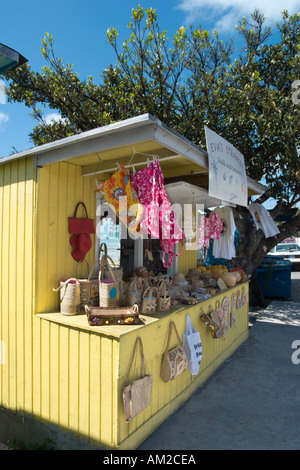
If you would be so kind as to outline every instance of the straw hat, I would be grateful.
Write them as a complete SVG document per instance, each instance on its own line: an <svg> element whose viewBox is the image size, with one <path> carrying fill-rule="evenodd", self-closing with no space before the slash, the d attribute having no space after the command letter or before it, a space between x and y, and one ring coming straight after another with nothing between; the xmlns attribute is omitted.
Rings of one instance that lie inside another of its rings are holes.
<svg viewBox="0 0 300 470"><path fill-rule="evenodd" d="M181 273L176 273L173 278L173 283L176 284L186 282L186 280L183 274Z"/></svg>
<svg viewBox="0 0 300 470"><path fill-rule="evenodd" d="M189 269L188 273L186 277L187 280L199 279L199 273L197 269Z"/></svg>

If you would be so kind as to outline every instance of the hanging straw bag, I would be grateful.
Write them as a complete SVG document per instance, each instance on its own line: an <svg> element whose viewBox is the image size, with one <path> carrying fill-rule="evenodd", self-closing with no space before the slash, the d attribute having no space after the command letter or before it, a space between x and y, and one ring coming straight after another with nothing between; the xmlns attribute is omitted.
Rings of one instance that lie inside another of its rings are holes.
<svg viewBox="0 0 300 470"><path fill-rule="evenodd" d="M88 278L78 278L77 273L78 266L82 261L77 263L75 272L75 276L78 280L80 285L80 291L81 309L86 305L93 306L99 306L99 282L98 277L91 277L95 267L95 264L90 272L89 267L88 261L84 260L87 266L88 270Z"/></svg>
<svg viewBox="0 0 300 470"><path fill-rule="evenodd" d="M115 266L113 261L107 254L107 248L105 244L101 244L99 251L99 259L103 248L104 253L99 263L99 307L117 307L119 303L119 282L116 278L112 268L111 263L113 267ZM112 279L104 279L104 272L107 267L109 271Z"/></svg>
<svg viewBox="0 0 300 470"><path fill-rule="evenodd" d="M186 370L188 366L188 360L186 354L184 350L177 330L174 322L172 320L169 325L169 331L167 343L162 362L161 366L160 375L162 379L165 383L169 382L173 380ZM179 343L177 347L169 351L169 347L172 330L174 328Z"/></svg>
<svg viewBox="0 0 300 470"><path fill-rule="evenodd" d="M141 306L141 313L146 315L150 314L154 314L156 310L157 301L157 297L154 294L154 289L157 290L155 287L149 287L144 291Z"/></svg>
<svg viewBox="0 0 300 470"><path fill-rule="evenodd" d="M167 311L170 309L171 303L171 296L166 281L162 281L159 286L158 290L157 307L158 311L162 312Z"/></svg>
<svg viewBox="0 0 300 470"><path fill-rule="evenodd" d="M126 377L125 382L126 384L134 359L134 370L133 381L128 385L124 387L123 394L124 411L125 417L125 421L128 422L140 413L149 406L151 401L152 381L152 375L150 375L145 359L143 351L143 346L142 341L139 336L136 340L134 353L130 367L128 373ZM142 374L142 378L135 380L136 370L136 363L138 348L138 344L140 344L141 358L142 359L141 366ZM145 364L148 371L148 375L145 375Z"/></svg>
<svg viewBox="0 0 300 470"><path fill-rule="evenodd" d="M80 313L80 306L81 302L80 297L80 284L78 280L74 278L68 278L70 279L60 281L60 285L57 289L53 288L53 291L60 291L60 312L65 315L75 315Z"/></svg>

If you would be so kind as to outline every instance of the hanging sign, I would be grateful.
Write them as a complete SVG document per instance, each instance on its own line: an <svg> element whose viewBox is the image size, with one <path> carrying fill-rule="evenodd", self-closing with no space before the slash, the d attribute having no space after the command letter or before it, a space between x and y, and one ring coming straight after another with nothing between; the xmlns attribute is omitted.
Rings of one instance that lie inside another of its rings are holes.
<svg viewBox="0 0 300 470"><path fill-rule="evenodd" d="M205 131L207 148L209 160L209 195L227 202L247 207L247 198L248 194L247 183L247 177L245 169L244 157L234 146L210 129L205 126Z"/></svg>

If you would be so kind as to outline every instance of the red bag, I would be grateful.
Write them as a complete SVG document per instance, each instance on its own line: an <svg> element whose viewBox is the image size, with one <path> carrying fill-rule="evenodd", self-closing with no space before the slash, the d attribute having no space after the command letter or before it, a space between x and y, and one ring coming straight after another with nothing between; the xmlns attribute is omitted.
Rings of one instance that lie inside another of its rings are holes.
<svg viewBox="0 0 300 470"><path fill-rule="evenodd" d="M86 253L91 249L92 243L90 235L95 233L94 223L93 219L89 219L88 216L86 207L83 202L79 202L75 208L74 217L68 217L69 233L73 235L70 239L70 242L73 248L72 256L77 262L82 261L85 257ZM76 218L78 208L80 204L85 208L86 218Z"/></svg>
<svg viewBox="0 0 300 470"><path fill-rule="evenodd" d="M70 217L68 218L69 226L69 233L72 234L82 234L80 233L94 234L95 232L94 224L94 220L88 218L87 210L85 205L83 202L79 202L75 208L74 217ZM86 218L78 218L76 217L78 208L80 204L84 207L86 215Z"/></svg>

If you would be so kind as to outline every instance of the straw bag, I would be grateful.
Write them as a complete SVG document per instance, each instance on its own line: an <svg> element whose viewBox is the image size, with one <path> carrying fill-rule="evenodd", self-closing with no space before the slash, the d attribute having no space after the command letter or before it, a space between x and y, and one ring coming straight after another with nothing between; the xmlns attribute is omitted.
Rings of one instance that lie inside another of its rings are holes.
<svg viewBox="0 0 300 470"><path fill-rule="evenodd" d="M150 314L154 314L156 310L157 299L153 292L154 290L158 290L154 287L149 287L144 291L141 306L141 313L146 315Z"/></svg>
<svg viewBox="0 0 300 470"><path fill-rule="evenodd" d="M171 296L169 291L167 288L167 283L164 281L162 281L158 289L157 307L158 311L162 312L167 311L170 309L171 303Z"/></svg>
<svg viewBox="0 0 300 470"><path fill-rule="evenodd" d="M200 317L203 322L205 325L210 331L212 338L216 339L219 338L223 337L223 334L221 326L219 319L213 310L211 306L210 305L211 312L207 313L206 315L201 307L201 309L202 313Z"/></svg>
<svg viewBox="0 0 300 470"><path fill-rule="evenodd" d="M139 304L141 300L142 292L142 286L138 281L136 277L129 285L129 286L126 293L127 303L129 305Z"/></svg>
<svg viewBox="0 0 300 470"><path fill-rule="evenodd" d="M99 282L98 277L91 277L95 267L95 264L90 272L89 267L88 261L84 260L87 265L88 271L88 278L79 279L77 275L77 270L78 266L81 262L77 263L75 272L75 276L78 280L80 284L80 298L81 302L80 306L83 308L86 305L95 306L99 305Z"/></svg>
<svg viewBox="0 0 300 470"><path fill-rule="evenodd" d="M115 266L113 261L107 254L107 248L105 244L101 244L99 251L99 258L104 245L104 253L99 263L99 307L117 307L119 300L119 282L116 278L114 274L113 270L111 266ZM104 279L104 272L107 267L109 271L112 279Z"/></svg>
<svg viewBox="0 0 300 470"><path fill-rule="evenodd" d="M53 288L53 291L60 291L60 312L65 315L75 315L80 313L80 284L78 280L74 278L68 278L70 279L60 281L60 285L57 289Z"/></svg>
<svg viewBox="0 0 300 470"><path fill-rule="evenodd" d="M186 370L188 366L188 360L178 333L174 322L172 320L169 325L169 331L167 343L162 362L161 366L160 375L162 379L165 383L169 382L173 380ZM174 327L177 337L179 345L175 348L169 351L169 347L172 330L172 327Z"/></svg>
<svg viewBox="0 0 300 470"><path fill-rule="evenodd" d="M136 340L134 353L130 367L128 373L126 377L125 382L126 384L134 359L134 370L133 381L128 385L124 387L123 394L124 411L125 417L125 421L128 422L140 413L146 408L150 405L151 400L152 382L152 375L150 375L148 369L148 375L145 375L144 365L148 368L144 357L142 340L139 336ZM142 362L141 361L142 378L135 380L136 370L136 363L138 347L140 343L140 347Z"/></svg>
<svg viewBox="0 0 300 470"><path fill-rule="evenodd" d="M119 283L119 306L127 306L127 297L128 283L122 280L120 280Z"/></svg>

